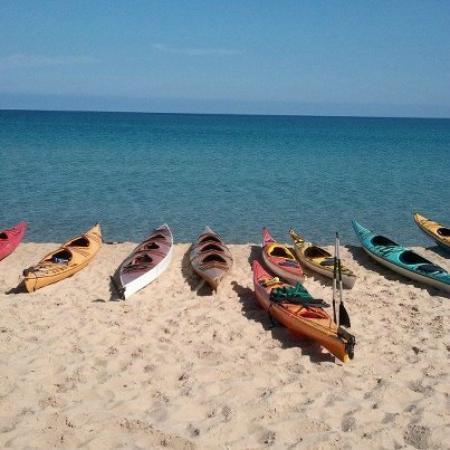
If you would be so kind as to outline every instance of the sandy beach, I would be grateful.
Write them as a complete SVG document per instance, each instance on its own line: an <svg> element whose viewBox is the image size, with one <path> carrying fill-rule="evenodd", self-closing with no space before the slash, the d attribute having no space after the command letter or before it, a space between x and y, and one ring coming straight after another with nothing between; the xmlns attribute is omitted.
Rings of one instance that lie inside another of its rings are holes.
<svg viewBox="0 0 450 450"><path fill-rule="evenodd" d="M253 296L250 260L258 254L258 246L230 245L235 261L231 277L225 279L218 294L212 296L207 288L196 289L199 283L187 263L188 244L177 244L171 268L152 284L126 301L111 301L110 276L135 243L105 245L89 267L71 278L31 294L7 292L17 285L21 272L58 245L25 243L0 264L0 448L135 448L303 448L307 449L382 448L444 449L450 444L449 375L449 353L450 297L403 278L373 263L360 247L346 247L341 254L359 277L353 290L344 293L357 342L354 360L344 365L313 343L293 337L284 328L274 327ZM306 286L315 296L331 299L331 282L307 272ZM450 260L428 249L416 248L418 252L450 270Z"/></svg>

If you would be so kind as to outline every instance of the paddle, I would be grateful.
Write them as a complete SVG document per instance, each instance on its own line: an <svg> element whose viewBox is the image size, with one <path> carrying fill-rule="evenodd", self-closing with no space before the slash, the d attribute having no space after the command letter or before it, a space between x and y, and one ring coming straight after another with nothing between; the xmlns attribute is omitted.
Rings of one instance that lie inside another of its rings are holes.
<svg viewBox="0 0 450 450"><path fill-rule="evenodd" d="M337 323L336 314L336 301L337 273L337 256L336 258L337 250L337 246L336 248L337 241L335 241L335 252L333 270L333 291L332 297L333 315L333 319L335 323Z"/></svg>
<svg viewBox="0 0 450 450"><path fill-rule="evenodd" d="M341 264L339 248L340 244L339 237L338 233L336 231L336 253L337 267L339 286L339 316L337 324L339 326L341 324L346 327L350 328L351 326L350 318L343 301L343 295L342 272L342 268Z"/></svg>

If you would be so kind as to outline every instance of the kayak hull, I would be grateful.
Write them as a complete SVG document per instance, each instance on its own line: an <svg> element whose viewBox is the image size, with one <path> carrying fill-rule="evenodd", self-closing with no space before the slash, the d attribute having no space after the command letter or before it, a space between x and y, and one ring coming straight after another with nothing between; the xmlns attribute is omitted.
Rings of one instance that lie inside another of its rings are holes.
<svg viewBox="0 0 450 450"><path fill-rule="evenodd" d="M391 262L379 257L376 255L370 252L367 248L363 247L363 250L377 262L382 265L403 276L412 280L432 286L444 291L450 293L450 285L434 280L398 266Z"/></svg>
<svg viewBox="0 0 450 450"><path fill-rule="evenodd" d="M420 229L429 237L434 240L438 246L450 254L450 228L446 227L438 222L433 221L418 213L415 213L413 216L415 222Z"/></svg>
<svg viewBox="0 0 450 450"><path fill-rule="evenodd" d="M263 234L262 254L263 260L267 267L274 273L290 283L291 284L302 283L304 279L303 271L301 266L288 246L275 241L270 234L268 228L263 228L262 234Z"/></svg>
<svg viewBox="0 0 450 450"><path fill-rule="evenodd" d="M213 290L217 290L219 285L224 277L228 274L231 269L233 263L233 259L230 251L219 235L207 226L198 238L196 242L192 247L190 251L190 261L194 272L201 278L206 281Z"/></svg>
<svg viewBox="0 0 450 450"><path fill-rule="evenodd" d="M102 241L101 229L99 224L97 224L84 234L74 238L61 245L58 249L46 255L37 265L24 270L24 277L23 282L26 290L31 293L41 288L72 276L87 266L95 256L101 247ZM57 262L53 262L54 257L59 255L68 255L70 258L67 263L62 264ZM81 241L84 245L74 245Z"/></svg>
<svg viewBox="0 0 450 450"><path fill-rule="evenodd" d="M365 252L377 262L401 275L411 279L442 290L450 294L450 274L442 268L434 264L411 250L401 246L387 238L376 234L365 228L357 222L353 220L353 226L357 235L361 242ZM409 262L404 260L406 255L413 261Z"/></svg>
<svg viewBox="0 0 450 450"><path fill-rule="evenodd" d="M0 261L4 259L12 253L16 249L23 239L27 228L27 222L20 222L12 228L0 231L1 240L0 238Z"/></svg>
<svg viewBox="0 0 450 450"><path fill-rule="evenodd" d="M154 230L144 241L140 243L126 259L121 264L118 268L113 278L114 282L117 287L121 297L127 299L137 292L144 288L156 279L167 270L171 263L173 255L173 235L168 225L164 224Z"/></svg>
<svg viewBox="0 0 450 450"><path fill-rule="evenodd" d="M301 238L294 230L290 230L290 234L294 242L294 250L298 259L299 259L302 264L312 271L316 272L325 277L332 279L334 275L333 264L324 266L323 263L329 262L333 262L334 258L329 252ZM355 274L343 264L342 269L342 277L343 287L349 289L353 288L357 278ZM309 252L314 252L319 256L313 257L307 256Z"/></svg>
<svg viewBox="0 0 450 450"><path fill-rule="evenodd" d="M264 285L265 280L269 280L273 277L261 267L258 261L253 261L253 272L255 295L261 307L280 323L290 330L296 336L309 338L315 341L325 348L343 362L348 362L353 356L354 338L341 328L338 329L336 325L332 319L323 309L314 307L306 307L295 304L273 302L270 298L271 290L277 287L289 286L286 283L280 282L273 284L269 287Z"/></svg>

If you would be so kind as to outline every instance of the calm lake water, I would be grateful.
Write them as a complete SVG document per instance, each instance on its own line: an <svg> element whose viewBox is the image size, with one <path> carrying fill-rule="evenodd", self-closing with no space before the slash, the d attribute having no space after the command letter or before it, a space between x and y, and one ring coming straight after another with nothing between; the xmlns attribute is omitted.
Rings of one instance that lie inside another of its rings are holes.
<svg viewBox="0 0 450 450"><path fill-rule="evenodd" d="M169 223L178 242L192 241L207 223L231 243L260 242L260 227L267 225L277 239L288 241L288 228L292 226L311 240L330 244L337 229L346 243L357 243L350 224L353 217L367 227L387 235L403 244L432 245L411 220L412 209L450 225L450 120L414 119L162 114L70 112L0 111L0 230L22 220L30 221L27 241L62 241L85 230L97 221L102 224L105 240L141 240L154 227L163 222Z"/></svg>

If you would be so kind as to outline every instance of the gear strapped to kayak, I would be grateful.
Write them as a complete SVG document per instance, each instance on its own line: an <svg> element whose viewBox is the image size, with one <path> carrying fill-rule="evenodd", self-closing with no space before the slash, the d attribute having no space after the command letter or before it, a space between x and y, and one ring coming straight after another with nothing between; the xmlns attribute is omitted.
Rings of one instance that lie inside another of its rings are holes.
<svg viewBox="0 0 450 450"><path fill-rule="evenodd" d="M299 305L323 308L329 307L330 305L324 301L320 299L314 299L307 291L301 283L297 283L295 287L285 286L272 289L269 299L277 303L284 302L288 302L294 304L299 304Z"/></svg>

